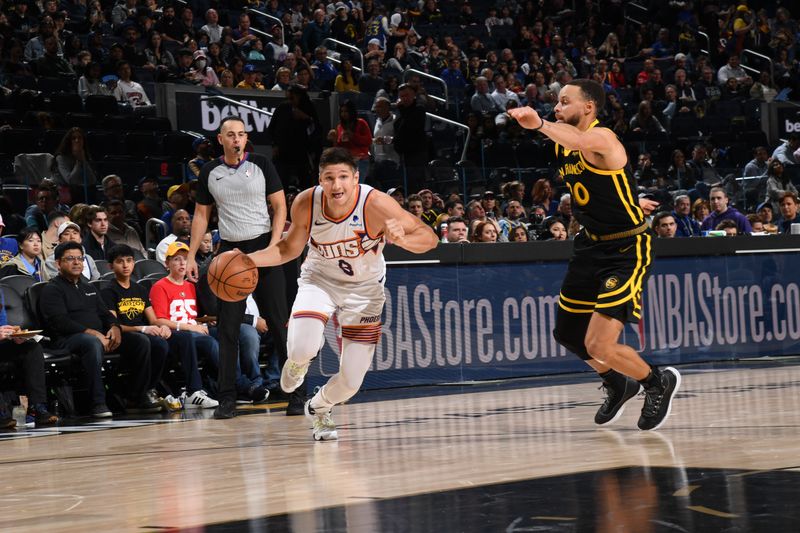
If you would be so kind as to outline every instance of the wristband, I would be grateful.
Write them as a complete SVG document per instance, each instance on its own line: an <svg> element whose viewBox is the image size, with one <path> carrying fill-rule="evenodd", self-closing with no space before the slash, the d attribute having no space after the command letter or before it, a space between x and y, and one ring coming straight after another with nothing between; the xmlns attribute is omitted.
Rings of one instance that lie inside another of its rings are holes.
<svg viewBox="0 0 800 533"><path fill-rule="evenodd" d="M180 322L177 322L177 324L176 331L180 331Z"/></svg>
<svg viewBox="0 0 800 533"><path fill-rule="evenodd" d="M535 128L534 128L530 131L540 131L544 124L544 120L543 117L539 116L541 122L539 127Z"/></svg>
<svg viewBox="0 0 800 533"><path fill-rule="evenodd" d="M142 326L140 329L141 333L146 333L146 327L148 326Z"/></svg>

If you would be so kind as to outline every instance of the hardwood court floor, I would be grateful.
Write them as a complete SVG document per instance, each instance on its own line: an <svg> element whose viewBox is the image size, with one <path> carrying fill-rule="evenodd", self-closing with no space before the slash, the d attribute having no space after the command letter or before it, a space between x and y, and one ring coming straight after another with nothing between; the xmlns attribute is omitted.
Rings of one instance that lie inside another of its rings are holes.
<svg viewBox="0 0 800 533"><path fill-rule="evenodd" d="M718 367L700 365L681 369L684 381L670 419L661 431L645 433L635 428L642 399L634 398L622 418L609 429L595 428L592 419L602 395L589 375L521 380L469 387L444 387L362 394L362 400L336 409L339 442L313 443L305 420L279 411L242 416L224 421L205 419L109 430L0 441L0 531L175 531L587 531L800 531L800 360L784 359Z"/></svg>

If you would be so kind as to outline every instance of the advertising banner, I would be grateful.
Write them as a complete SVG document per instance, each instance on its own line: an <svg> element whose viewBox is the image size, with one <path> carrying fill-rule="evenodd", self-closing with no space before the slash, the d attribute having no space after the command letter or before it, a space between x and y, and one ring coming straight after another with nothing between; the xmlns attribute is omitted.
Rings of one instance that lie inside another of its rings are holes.
<svg viewBox="0 0 800 533"><path fill-rule="evenodd" d="M218 131L221 120L230 115L236 115L243 120L250 139L255 145L268 145L272 144L267 130L271 116L222 101L208 99L206 93L185 91L176 96L175 100L176 112L176 129L192 131L204 134L212 139ZM272 112L285 98L282 92L249 91L246 96L235 94L226 94L227 97L238 101L244 104Z"/></svg>
<svg viewBox="0 0 800 533"><path fill-rule="evenodd" d="M466 265L426 267L390 266L386 283L386 304L383 317L383 335L363 387L379 388L539 375L588 369L583 362L555 343L552 336L562 279L566 269L566 262ZM800 254L792 253L666 258L656 260L644 294L642 323L625 327L622 339L656 365L800 353L800 269L796 269ZM327 322L325 347L312 363L308 377L310 386L319 386L338 370L339 344L335 319Z"/></svg>
<svg viewBox="0 0 800 533"><path fill-rule="evenodd" d="M800 108L793 106L780 106L777 110L777 134L779 138L786 139L790 133L800 133Z"/></svg>

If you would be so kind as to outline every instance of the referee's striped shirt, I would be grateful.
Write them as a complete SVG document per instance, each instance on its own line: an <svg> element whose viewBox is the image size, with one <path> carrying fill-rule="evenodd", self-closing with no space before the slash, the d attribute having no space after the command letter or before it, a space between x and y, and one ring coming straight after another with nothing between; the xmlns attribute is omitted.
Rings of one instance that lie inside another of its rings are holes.
<svg viewBox="0 0 800 533"><path fill-rule="evenodd" d="M271 224L267 203L267 196L283 189L274 165L263 155L246 152L238 166L231 166L225 163L222 156L205 164L200 173L196 195L196 203L203 205L216 204L218 213L220 238L229 242L237 242L249 240L271 231Z"/></svg>

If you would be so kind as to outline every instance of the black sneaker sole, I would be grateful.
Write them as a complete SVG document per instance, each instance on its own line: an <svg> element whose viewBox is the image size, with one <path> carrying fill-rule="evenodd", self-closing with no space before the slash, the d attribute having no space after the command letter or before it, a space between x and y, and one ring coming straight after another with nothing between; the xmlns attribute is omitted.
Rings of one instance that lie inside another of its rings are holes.
<svg viewBox="0 0 800 533"><path fill-rule="evenodd" d="M621 402L620 406L615 414L608 421L602 422L598 422L595 417L595 424L599 426L605 426L613 423L617 421L622 415L625 409L625 404L631 399L637 395L642 391L642 387L640 383L633 394L628 396Z"/></svg>
<svg viewBox="0 0 800 533"><path fill-rule="evenodd" d="M671 413L672 401L680 387L682 380L681 374L673 367L665 367L662 372L670 372L674 374L676 378L675 384L669 396L668 404L666 413L658 424L651 428L646 428L638 427L642 431L653 431L659 429L666 421Z"/></svg>

